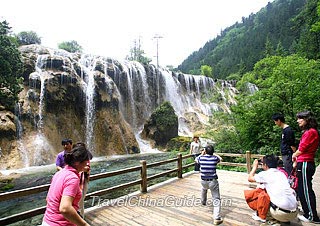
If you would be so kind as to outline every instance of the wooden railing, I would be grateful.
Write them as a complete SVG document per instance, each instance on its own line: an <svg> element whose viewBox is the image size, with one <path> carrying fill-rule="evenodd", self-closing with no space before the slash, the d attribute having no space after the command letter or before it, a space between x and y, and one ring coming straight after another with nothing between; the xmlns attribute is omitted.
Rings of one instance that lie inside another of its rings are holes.
<svg viewBox="0 0 320 226"><path fill-rule="evenodd" d="M136 185L140 185L140 191L144 193L147 192L148 181L174 173L177 173L177 178L182 178L183 170L194 166L194 162L187 164L183 165L183 160L185 159L194 158L191 154L183 156L179 153L176 158L174 158L158 162L148 164L145 160L140 161L140 166L137 166L123 169L109 172L92 175L90 177L90 181L92 181L124 174L127 173L140 171L140 179L93 192L87 193L86 198L87 199L94 196L100 196L109 193L113 191L119 190L130 187ZM17 198L31 195L46 191L48 191L50 184L47 184L39 186L13 191L0 194L0 202ZM5 225L13 223L33 217L45 213L46 206L41 207L26 211L6 217L0 219L0 225ZM221 162L220 165L245 167L249 173L251 169L251 158L259 158L263 155L252 155L248 150L245 154L217 153L222 157L240 157L246 159L246 163ZM170 163L177 162L177 167L157 174L152 175L148 177L147 174L147 169Z"/></svg>

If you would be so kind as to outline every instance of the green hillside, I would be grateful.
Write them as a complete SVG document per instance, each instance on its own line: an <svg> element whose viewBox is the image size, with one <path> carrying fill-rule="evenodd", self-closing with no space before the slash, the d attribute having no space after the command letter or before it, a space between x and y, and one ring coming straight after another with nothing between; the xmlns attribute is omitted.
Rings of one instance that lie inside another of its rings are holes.
<svg viewBox="0 0 320 226"><path fill-rule="evenodd" d="M212 67L213 77L218 78L225 79L231 74L238 73L241 75L246 72L252 71L255 63L267 56L272 55L278 55L285 56L297 53L310 59L319 59L320 55L320 37L318 33L311 30L313 24L320 20L317 14L317 0L312 0L308 1L302 0L275 0L263 8L256 14L252 14L247 17L243 17L241 23L238 22L222 31L217 37L209 41L201 48L193 53L177 67L182 73L200 74L201 65L208 65Z"/></svg>

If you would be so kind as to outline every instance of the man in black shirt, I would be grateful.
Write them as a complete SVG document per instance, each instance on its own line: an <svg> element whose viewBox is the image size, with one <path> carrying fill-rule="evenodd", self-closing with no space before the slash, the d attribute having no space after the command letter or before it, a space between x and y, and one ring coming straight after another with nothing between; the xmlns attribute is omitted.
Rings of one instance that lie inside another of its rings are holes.
<svg viewBox="0 0 320 226"><path fill-rule="evenodd" d="M291 127L287 124L285 123L285 119L283 115L278 113L277 113L272 116L273 121L276 125L282 128L281 145L280 144L282 159L284 166L285 169L289 176L291 173L293 168L292 155L296 150L295 143L295 139L294 132Z"/></svg>

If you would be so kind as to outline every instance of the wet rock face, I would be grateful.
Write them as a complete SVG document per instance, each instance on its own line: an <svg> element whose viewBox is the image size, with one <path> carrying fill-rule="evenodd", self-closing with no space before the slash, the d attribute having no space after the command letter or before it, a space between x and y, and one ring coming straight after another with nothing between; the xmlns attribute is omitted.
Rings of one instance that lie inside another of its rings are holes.
<svg viewBox="0 0 320 226"><path fill-rule="evenodd" d="M16 133L16 128L14 120L15 117L13 113L8 111L0 111L0 132L1 130L0 136L1 138L8 137L14 138Z"/></svg>
<svg viewBox="0 0 320 226"><path fill-rule="evenodd" d="M153 141L156 146L165 146L170 139L177 136L178 132L190 137L195 130L200 131L204 129L200 124L205 124L213 111L228 111L228 107L234 103L233 90L228 83L219 84L209 77L183 74L177 74L162 68L158 68L153 65L142 65L138 62L130 61L122 62L106 57L69 53L63 50L52 49L37 45L29 45L19 47L24 64L24 71L22 75L24 79L23 89L20 93L16 112L11 114L5 113L0 128L0 146L1 150L0 167L4 168L11 167L16 168L19 164L36 165L54 163L57 153L62 150L61 142L62 138L70 138L75 142L83 141L95 156L118 154L136 153L140 151L136 136L144 128L143 136ZM163 102L170 102L171 106L170 110L162 116L162 107L158 108ZM222 103L208 103L213 100L217 100ZM6 164L9 155L13 160ZM6 110L0 106L0 111Z"/></svg>
<svg viewBox="0 0 320 226"><path fill-rule="evenodd" d="M23 89L19 96L19 111L16 116L12 112L0 111L0 121L1 152L0 163L10 156L12 164L5 164L0 168L15 168L21 166L22 159L20 150L24 149L28 160L28 165L36 165L54 163L56 154L62 150L61 142L62 138L71 138L75 142L81 141L86 142L95 155L101 156L105 155L131 153L134 146L135 151L138 145L133 132L129 124L125 122L119 110L119 94L116 86L111 78L106 74L107 70L105 61L89 57L81 59L80 54L73 54L60 50L53 50L37 45L30 45L20 47L24 65L23 75L24 79ZM92 76L92 96L87 96L90 76ZM15 117L19 118L21 134L17 135ZM88 98L91 98L93 108L88 110ZM91 122L91 131L87 131ZM89 132L92 140L88 141ZM87 118L89 113L91 118Z"/></svg>

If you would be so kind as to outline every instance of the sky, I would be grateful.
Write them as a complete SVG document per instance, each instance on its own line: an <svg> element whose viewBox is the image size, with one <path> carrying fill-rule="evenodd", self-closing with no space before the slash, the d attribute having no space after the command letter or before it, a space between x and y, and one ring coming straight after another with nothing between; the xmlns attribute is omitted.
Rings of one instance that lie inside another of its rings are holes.
<svg viewBox="0 0 320 226"><path fill-rule="evenodd" d="M273 0L56 0L52 1L44 0L9 0L1 2L0 13L0 21L6 20L12 28L11 31L16 34L22 31L35 31L41 39L42 46L57 48L58 43L74 40L83 47L85 53L103 56L121 60L130 54L130 50L134 45L134 40L139 40L146 56L152 59L152 63L156 64L158 60L160 66L172 65L176 67L184 61L189 55L203 47L205 43L215 38L221 31L237 22L241 22L241 18L257 12Z"/></svg>

